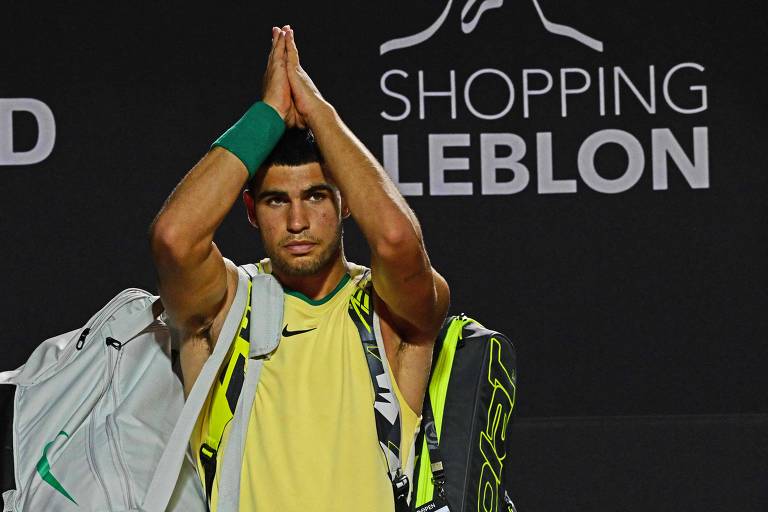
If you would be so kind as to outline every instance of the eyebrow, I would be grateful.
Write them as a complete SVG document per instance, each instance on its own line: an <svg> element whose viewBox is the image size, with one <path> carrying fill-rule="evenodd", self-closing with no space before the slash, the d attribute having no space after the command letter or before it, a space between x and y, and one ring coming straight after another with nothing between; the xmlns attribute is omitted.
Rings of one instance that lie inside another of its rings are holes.
<svg viewBox="0 0 768 512"><path fill-rule="evenodd" d="M302 195L308 195L315 192L324 191L333 194L335 191L334 187L326 183L317 183L301 191ZM257 202L268 197L284 197L289 195L287 191L276 189L267 189L260 192L257 196Z"/></svg>

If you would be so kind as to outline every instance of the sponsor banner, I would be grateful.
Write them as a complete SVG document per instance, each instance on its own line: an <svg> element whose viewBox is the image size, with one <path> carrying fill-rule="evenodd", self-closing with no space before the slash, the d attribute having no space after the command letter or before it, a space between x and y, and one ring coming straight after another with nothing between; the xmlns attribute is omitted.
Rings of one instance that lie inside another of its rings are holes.
<svg viewBox="0 0 768 512"><path fill-rule="evenodd" d="M695 3L522 0L450 0L411 2L398 1L375 4L240 5L212 12L210 7L79 5L60 11L37 2L5 6L0 21L0 66L0 225L3 300L3 367L19 365L39 340L79 325L119 289L134 286L155 289L155 277L148 249L146 229L174 186L214 141L258 96L272 24L292 23L305 67L325 96L381 162L418 215L433 265L451 282L453 312L464 312L509 335L519 348L520 415L554 415L767 412L768 398L752 390L768 387L764 343L767 275L765 123L764 17L744 9ZM217 246L238 264L262 257L257 233L251 230L238 203L217 234ZM350 260L367 263L367 250L353 222L345 226L345 246Z"/></svg>

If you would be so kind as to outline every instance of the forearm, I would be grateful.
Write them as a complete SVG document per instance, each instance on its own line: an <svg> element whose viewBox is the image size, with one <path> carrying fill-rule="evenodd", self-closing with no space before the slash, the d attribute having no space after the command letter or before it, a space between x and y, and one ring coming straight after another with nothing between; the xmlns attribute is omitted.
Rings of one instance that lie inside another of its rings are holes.
<svg viewBox="0 0 768 512"><path fill-rule="evenodd" d="M325 167L340 190L354 218L367 240L375 256L386 258L393 249L400 254L412 248L423 254L422 236L418 221L403 197L378 161L344 123L331 105L325 102L308 119L325 162Z"/></svg>
<svg viewBox="0 0 768 512"><path fill-rule="evenodd" d="M151 229L153 241L158 240L162 246L170 247L178 255L203 255L211 253L213 234L231 208L244 185L255 172L281 137L285 126L282 115L267 102L258 102L248 109L241 119L215 142L214 146L177 186L156 218Z"/></svg>
<svg viewBox="0 0 768 512"><path fill-rule="evenodd" d="M425 249L419 223L395 185L380 164L343 122L335 110L324 99L300 63L293 32L289 29L287 41L287 72L296 109L312 130L325 163L323 167L340 190L343 198L366 239L371 251L371 271L376 294L392 314L394 326L404 341L427 345L432 343L447 308L448 290L444 280L432 268Z"/></svg>
<svg viewBox="0 0 768 512"><path fill-rule="evenodd" d="M185 335L198 334L206 330L222 307L228 288L226 265L220 252L213 241L214 233L235 202L243 186L264 160L282 135L284 128L283 118L268 104L260 101L250 108L240 120L214 143L214 147L203 158L182 180L169 197L150 228L150 245L159 280L159 291L171 320Z"/></svg>
<svg viewBox="0 0 768 512"><path fill-rule="evenodd" d="M308 118L325 161L325 166L336 183L369 245L371 252L371 266L376 292L387 305L387 309L397 317L398 330L410 343L431 343L447 309L448 293L444 280L432 269L424 244L420 227L415 215L377 160L353 134L330 105L325 104Z"/></svg>
<svg viewBox="0 0 768 512"><path fill-rule="evenodd" d="M244 165L235 155L220 147L215 147L208 152L188 173L177 186L165 203L152 224L151 230L153 241L160 242L173 249L177 257L200 259L210 252L214 233L232 207L249 175Z"/></svg>

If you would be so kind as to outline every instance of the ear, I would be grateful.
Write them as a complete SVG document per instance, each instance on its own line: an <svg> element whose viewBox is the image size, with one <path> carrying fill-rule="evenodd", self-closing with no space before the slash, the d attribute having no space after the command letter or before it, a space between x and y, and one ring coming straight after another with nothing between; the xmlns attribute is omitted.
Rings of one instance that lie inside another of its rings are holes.
<svg viewBox="0 0 768 512"><path fill-rule="evenodd" d="M259 227L255 210L255 201L248 189L244 189L242 194L242 198L246 207L247 214L249 222L254 228L259 229Z"/></svg>
<svg viewBox="0 0 768 512"><path fill-rule="evenodd" d="M341 196L341 215L342 219L346 219L350 217L351 213L351 211L346 202L343 196Z"/></svg>

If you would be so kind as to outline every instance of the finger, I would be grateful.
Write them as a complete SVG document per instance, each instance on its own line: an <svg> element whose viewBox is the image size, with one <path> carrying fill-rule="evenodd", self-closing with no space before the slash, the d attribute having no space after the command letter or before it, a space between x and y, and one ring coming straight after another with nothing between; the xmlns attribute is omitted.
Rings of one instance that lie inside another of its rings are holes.
<svg viewBox="0 0 768 512"><path fill-rule="evenodd" d="M287 59L289 63L294 64L299 64L299 59L297 47L295 43L294 34L292 29L289 29L286 38L287 54Z"/></svg>
<svg viewBox="0 0 768 512"><path fill-rule="evenodd" d="M278 30L284 32L286 37L287 37L288 30L290 29L290 25L285 25L281 28L278 28Z"/></svg>
<svg viewBox="0 0 768 512"><path fill-rule="evenodd" d="M277 42L275 46L275 49L273 57L278 60L276 61L281 64L285 61L286 46L285 44L286 36L286 32L281 30L279 33Z"/></svg>
<svg viewBox="0 0 768 512"><path fill-rule="evenodd" d="M272 35L271 46L270 51L268 57L268 67L270 63L271 63L275 49L278 39L277 34L279 33L280 29L277 27L272 26Z"/></svg>
<svg viewBox="0 0 768 512"><path fill-rule="evenodd" d="M278 27L273 26L271 32L271 48L270 52L274 51L276 44L278 41L278 37L280 30Z"/></svg>

